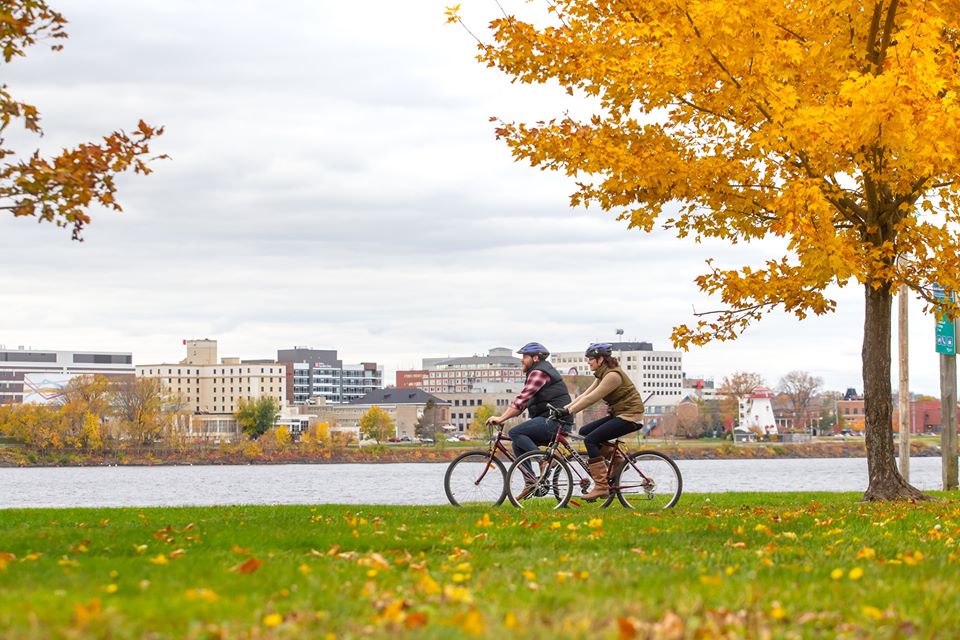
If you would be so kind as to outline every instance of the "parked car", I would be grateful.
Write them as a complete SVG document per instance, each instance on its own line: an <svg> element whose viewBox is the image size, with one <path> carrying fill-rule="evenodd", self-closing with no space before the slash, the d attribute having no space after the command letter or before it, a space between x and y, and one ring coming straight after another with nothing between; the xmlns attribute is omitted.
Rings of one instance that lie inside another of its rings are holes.
<svg viewBox="0 0 960 640"><path fill-rule="evenodd" d="M411 442L412 438L408 435L404 434L399 439L400 442Z"/></svg>

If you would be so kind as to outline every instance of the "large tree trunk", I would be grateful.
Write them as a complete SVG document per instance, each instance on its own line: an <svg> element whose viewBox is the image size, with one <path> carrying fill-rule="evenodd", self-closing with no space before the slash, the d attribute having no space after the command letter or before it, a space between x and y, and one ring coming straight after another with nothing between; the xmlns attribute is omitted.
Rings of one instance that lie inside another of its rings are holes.
<svg viewBox="0 0 960 640"><path fill-rule="evenodd" d="M888 285L876 289L868 283L865 287L865 316L862 358L866 428L866 447L868 464L869 486L863 497L864 501L905 499L922 500L930 498L906 482L898 471L895 461L892 427L891 344L891 309L892 295Z"/></svg>

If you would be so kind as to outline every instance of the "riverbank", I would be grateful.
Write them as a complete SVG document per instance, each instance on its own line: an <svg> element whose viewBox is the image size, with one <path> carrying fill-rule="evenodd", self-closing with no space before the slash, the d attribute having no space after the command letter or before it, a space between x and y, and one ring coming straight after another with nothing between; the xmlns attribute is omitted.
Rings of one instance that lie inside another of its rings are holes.
<svg viewBox="0 0 960 640"><path fill-rule="evenodd" d="M957 569L958 502L941 493L934 503L861 504L858 494L735 494L685 496L675 509L651 514L588 505L561 511L439 507L317 506L0 510L0 639L37 640L55 637L90 638L385 638L412 633L424 638L489 637L727 638L758 637L850 638L957 637L960 584L943 578Z"/></svg>
<svg viewBox="0 0 960 640"><path fill-rule="evenodd" d="M267 449L247 443L210 447L182 447L174 448L159 446L92 452L64 451L40 452L17 446L0 446L0 467L128 466L288 464L357 463L429 463L450 461L466 450L486 447L482 442L466 442L442 447L385 445L377 447L351 447L331 449L293 445L283 448ZM863 438L851 438L846 440L826 440L809 443L759 443L735 444L725 441L716 442L647 440L641 443L631 442L627 446L632 449L652 449L663 452L677 460L773 459L778 458L857 458L867 456ZM911 443L911 455L915 457L933 457L941 455L936 440L928 439Z"/></svg>

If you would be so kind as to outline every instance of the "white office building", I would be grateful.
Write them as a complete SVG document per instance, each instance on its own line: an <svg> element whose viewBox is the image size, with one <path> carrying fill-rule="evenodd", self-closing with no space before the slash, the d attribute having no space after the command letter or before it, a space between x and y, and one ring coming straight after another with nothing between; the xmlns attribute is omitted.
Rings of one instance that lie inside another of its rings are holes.
<svg viewBox="0 0 960 640"><path fill-rule="evenodd" d="M651 395L659 399L679 401L685 393L683 386L684 375L681 351L656 351L650 342L612 342L613 354L620 362L620 366L631 379L644 399ZM560 373L568 375L592 375L583 350L574 352L559 352L552 355L550 359L554 366Z"/></svg>

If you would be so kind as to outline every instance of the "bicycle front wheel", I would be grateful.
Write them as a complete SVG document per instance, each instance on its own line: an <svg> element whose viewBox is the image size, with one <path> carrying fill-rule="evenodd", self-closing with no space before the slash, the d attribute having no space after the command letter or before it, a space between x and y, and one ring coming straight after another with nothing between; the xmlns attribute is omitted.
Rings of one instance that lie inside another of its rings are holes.
<svg viewBox="0 0 960 640"><path fill-rule="evenodd" d="M444 487L447 498L452 505L459 506L472 503L487 504L498 506L504 501L506 492L506 471L501 461L495 457L491 457L490 451L466 451L451 462L446 471L444 479Z"/></svg>
<svg viewBox="0 0 960 640"><path fill-rule="evenodd" d="M568 504L573 492L573 481L570 466L558 455L551 455L544 451L536 450L522 455L513 463L507 473L507 496L516 508L563 508Z"/></svg>
<svg viewBox="0 0 960 640"><path fill-rule="evenodd" d="M627 508L645 510L660 510L673 507L679 501L682 491L682 477L676 464L666 455L653 451L641 451L630 454L618 475L615 484L612 488L622 505Z"/></svg>

